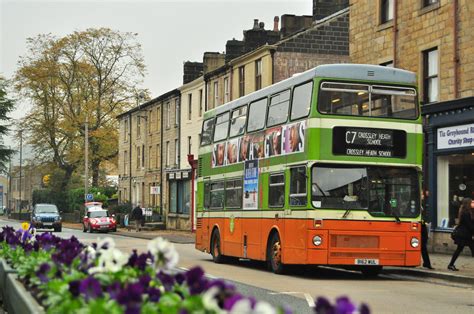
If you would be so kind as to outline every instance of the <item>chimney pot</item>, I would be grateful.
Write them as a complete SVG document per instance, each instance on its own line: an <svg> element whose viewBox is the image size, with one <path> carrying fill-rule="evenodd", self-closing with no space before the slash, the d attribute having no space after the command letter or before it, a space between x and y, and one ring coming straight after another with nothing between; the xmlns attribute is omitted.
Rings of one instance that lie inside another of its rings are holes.
<svg viewBox="0 0 474 314"><path fill-rule="evenodd" d="M274 26L273 30L274 32L278 32L279 30L279 18L280 17L276 16L274 18Z"/></svg>
<svg viewBox="0 0 474 314"><path fill-rule="evenodd" d="M254 22L253 29L258 29L258 22L259 20L258 19L254 19Z"/></svg>
<svg viewBox="0 0 474 314"><path fill-rule="evenodd" d="M263 30L264 28L264 22L260 22L259 24L259 28Z"/></svg>

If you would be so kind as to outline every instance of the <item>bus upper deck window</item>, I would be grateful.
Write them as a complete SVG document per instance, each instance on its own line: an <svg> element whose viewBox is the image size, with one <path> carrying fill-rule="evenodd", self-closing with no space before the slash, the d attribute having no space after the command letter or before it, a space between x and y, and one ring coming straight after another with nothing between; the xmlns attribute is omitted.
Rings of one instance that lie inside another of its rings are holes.
<svg viewBox="0 0 474 314"><path fill-rule="evenodd" d="M229 137L233 137L238 135L242 135L244 133L247 117L247 105L234 109L232 112L231 121L230 126Z"/></svg>
<svg viewBox="0 0 474 314"><path fill-rule="evenodd" d="M214 135L214 142L216 142L227 138L228 134L229 122L229 112L227 112L217 116L216 121L216 123Z"/></svg>
<svg viewBox="0 0 474 314"><path fill-rule="evenodd" d="M204 121L203 124L201 136L201 146L210 145L212 142L212 140L214 128L215 119L213 118L211 118Z"/></svg>
<svg viewBox="0 0 474 314"><path fill-rule="evenodd" d="M267 98L263 98L250 104L248 123L247 127L247 131L250 132L258 130L263 129L265 122L266 113L267 105Z"/></svg>
<svg viewBox="0 0 474 314"><path fill-rule="evenodd" d="M296 86L293 91L293 95L291 109L291 120L295 120L300 118L305 117L309 114L311 106L311 99L313 83L312 81L306 83L302 85Z"/></svg>

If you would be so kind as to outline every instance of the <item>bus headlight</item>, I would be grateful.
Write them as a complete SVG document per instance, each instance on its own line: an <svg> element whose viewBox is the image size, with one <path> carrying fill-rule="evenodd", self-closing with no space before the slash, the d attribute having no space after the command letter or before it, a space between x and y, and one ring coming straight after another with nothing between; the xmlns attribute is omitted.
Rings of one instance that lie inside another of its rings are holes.
<svg viewBox="0 0 474 314"><path fill-rule="evenodd" d="M313 244L316 246L320 246L322 243L322 238L319 236L317 235L313 237Z"/></svg>
<svg viewBox="0 0 474 314"><path fill-rule="evenodd" d="M418 238L414 237L412 238L411 239L411 245L413 248L417 248L419 246L419 242Z"/></svg>

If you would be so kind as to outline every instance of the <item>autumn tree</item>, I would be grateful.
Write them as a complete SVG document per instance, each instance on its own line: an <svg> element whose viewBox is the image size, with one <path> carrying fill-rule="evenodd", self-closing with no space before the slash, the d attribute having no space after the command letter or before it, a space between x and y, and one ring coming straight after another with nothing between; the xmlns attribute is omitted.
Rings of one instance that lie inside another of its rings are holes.
<svg viewBox="0 0 474 314"><path fill-rule="evenodd" d="M7 82L4 78L0 76L0 144L0 171L5 173L6 169L6 164L9 160L14 151L8 148L3 145L3 138L8 132L10 127L8 114L14 109L14 101L7 96Z"/></svg>
<svg viewBox="0 0 474 314"><path fill-rule="evenodd" d="M28 98L34 106L22 121L21 127L30 133L29 142L35 149L38 158L53 161L55 165L65 173L65 183L69 180L74 171L80 170L84 162L85 123L88 122L89 136L89 158L92 175L92 185L97 186L102 163L116 159L118 152L118 124L116 116L135 104L139 86L142 82L145 70L141 48L136 39L137 34L123 33L104 28L75 32L59 39L50 35L41 35L28 40L28 53L20 58L18 70L16 74L16 88L23 96Z"/></svg>

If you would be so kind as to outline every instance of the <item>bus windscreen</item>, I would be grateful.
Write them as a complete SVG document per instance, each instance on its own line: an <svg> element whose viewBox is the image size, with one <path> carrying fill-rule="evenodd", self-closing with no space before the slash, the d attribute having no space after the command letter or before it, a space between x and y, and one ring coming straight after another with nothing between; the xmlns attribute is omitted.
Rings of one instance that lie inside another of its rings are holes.
<svg viewBox="0 0 474 314"><path fill-rule="evenodd" d="M359 210L367 210L373 217L417 217L420 213L418 178L417 170L404 168L386 167L342 166L338 167L317 165L312 168L312 203L315 208L328 209Z"/></svg>
<svg viewBox="0 0 474 314"><path fill-rule="evenodd" d="M318 109L320 113L325 114L341 115L362 116L409 119L415 119L418 117L417 104L417 97L416 90L411 88L376 85L355 84L330 82L322 82L318 99Z"/></svg>

